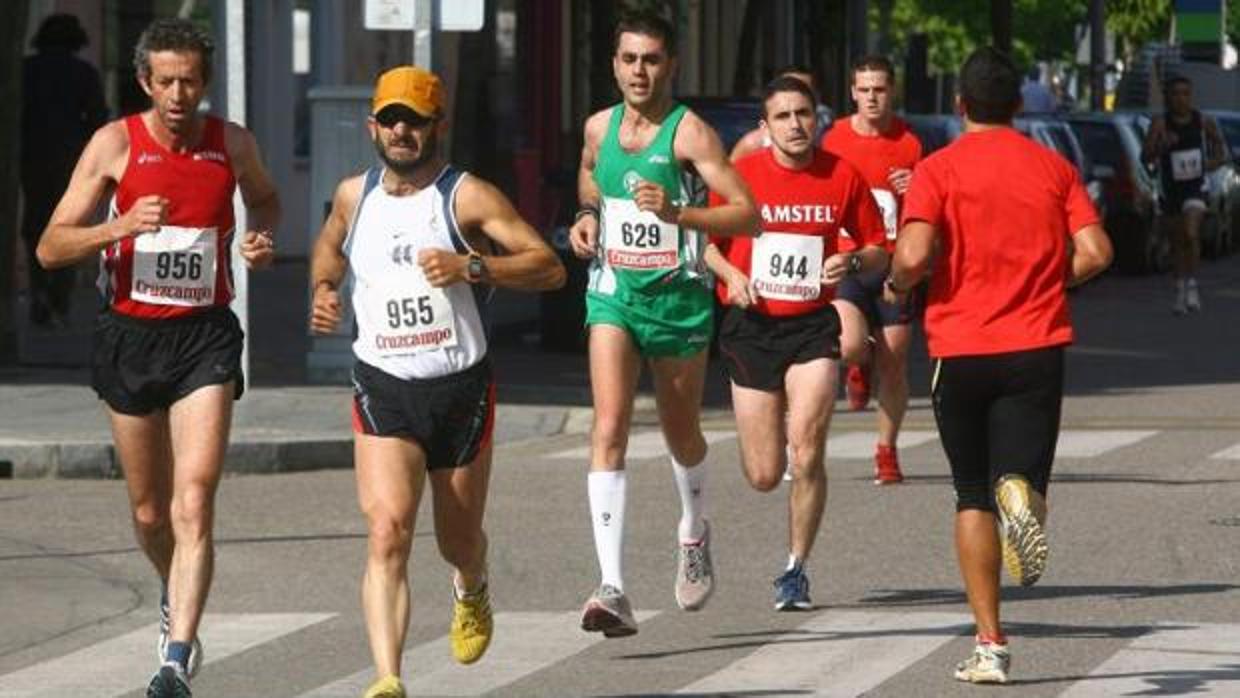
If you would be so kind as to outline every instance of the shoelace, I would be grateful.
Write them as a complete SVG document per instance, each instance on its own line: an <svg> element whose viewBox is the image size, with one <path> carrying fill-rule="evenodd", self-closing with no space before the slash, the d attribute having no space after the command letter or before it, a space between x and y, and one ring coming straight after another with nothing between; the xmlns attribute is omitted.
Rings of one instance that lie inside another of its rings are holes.
<svg viewBox="0 0 1240 698"><path fill-rule="evenodd" d="M706 576L710 571L703 544L696 544L698 545L686 546L683 548L686 561L686 580L692 583L698 582Z"/></svg>
<svg viewBox="0 0 1240 698"><path fill-rule="evenodd" d="M463 629L469 632L473 632L481 629L481 620L483 616L489 613L489 609L480 602L476 601L462 601L461 605L457 607L457 617L460 624ZM470 613L465 609L474 607L474 612Z"/></svg>

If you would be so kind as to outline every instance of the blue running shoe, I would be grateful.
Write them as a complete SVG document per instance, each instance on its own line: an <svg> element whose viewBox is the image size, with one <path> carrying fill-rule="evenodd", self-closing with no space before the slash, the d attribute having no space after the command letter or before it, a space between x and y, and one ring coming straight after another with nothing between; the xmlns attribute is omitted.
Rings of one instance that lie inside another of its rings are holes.
<svg viewBox="0 0 1240 698"><path fill-rule="evenodd" d="M810 610L813 605L809 596L809 580L802 567L798 564L777 577L774 582L775 592L775 603L774 607L776 611L787 611Z"/></svg>

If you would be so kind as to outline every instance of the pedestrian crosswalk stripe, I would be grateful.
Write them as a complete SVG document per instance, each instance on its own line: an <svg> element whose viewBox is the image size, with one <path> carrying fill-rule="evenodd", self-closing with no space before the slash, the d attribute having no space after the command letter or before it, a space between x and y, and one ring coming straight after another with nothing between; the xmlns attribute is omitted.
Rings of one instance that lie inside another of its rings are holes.
<svg viewBox="0 0 1240 698"><path fill-rule="evenodd" d="M626 459L631 460L657 458L668 453L662 433L658 429L634 433L630 436L626 453ZM590 456L590 446L582 447L552 454L550 458L561 459L587 460ZM704 437L707 443L711 444L735 438L735 431L704 431Z"/></svg>
<svg viewBox="0 0 1240 698"><path fill-rule="evenodd" d="M452 659L449 642L446 636L415 646L402 655L402 664L407 696L477 696L495 690L578 653L604 639L600 633L586 633L580 629L580 613L572 612L503 612L495 614L495 632L492 643L485 656L475 665L461 666ZM375 678L373 669L368 668L339 681L304 694L299 698L357 698ZM640 623L657 615L658 611L640 611L635 614Z"/></svg>
<svg viewBox="0 0 1240 698"><path fill-rule="evenodd" d="M848 432L835 435L829 435L826 451L827 459L868 459L874 456L877 437L874 432ZM897 444L899 448L912 448L938 439L937 431L913 430L900 432Z"/></svg>
<svg viewBox="0 0 1240 698"><path fill-rule="evenodd" d="M1075 682L1059 698L1095 698L1099 696L1120 696L1186 694L1205 697L1237 696L1240 673L1240 624L1160 623L1149 633L1138 638L1100 664L1083 679Z"/></svg>
<svg viewBox="0 0 1240 698"><path fill-rule="evenodd" d="M1224 460L1240 460L1240 444L1235 445L1215 453L1210 456L1211 459Z"/></svg>
<svg viewBox="0 0 1240 698"><path fill-rule="evenodd" d="M61 698L79 695L101 698L119 695L145 687L156 666L155 648L158 635L158 623L90 646L77 651L0 677L0 698ZM330 618L336 614L308 613L304 614L207 614L203 619L199 636L204 648L205 663L210 664Z"/></svg>
<svg viewBox="0 0 1240 698"><path fill-rule="evenodd" d="M782 634L755 651L722 669L680 689L677 694L774 696L778 695L852 697L864 694L947 642L971 632L971 619L965 614L933 612L913 613L829 611L818 615L792 632Z"/></svg>
<svg viewBox="0 0 1240 698"><path fill-rule="evenodd" d="M1056 451L1057 458L1088 458L1102 455L1112 450L1134 444L1159 432L1149 430L1067 430L1060 433Z"/></svg>
<svg viewBox="0 0 1240 698"><path fill-rule="evenodd" d="M1110 451L1135 444L1158 433L1154 430L1110 430L1089 429L1085 430L1065 430L1060 433L1056 452L1057 458L1090 458L1103 455ZM827 459L870 459L873 455L877 436L871 431L839 432L828 437ZM661 431L651 430L631 434L626 458L631 460L656 458L668 454ZM900 433L898 445L900 449L909 449L936 441L939 433L932 430L909 430ZM551 454L549 458L583 460L588 459L590 452L588 445ZM736 431L713 430L704 432L705 440L711 444L722 442L736 438ZM1240 459L1240 444L1231 449L1215 454L1214 458Z"/></svg>

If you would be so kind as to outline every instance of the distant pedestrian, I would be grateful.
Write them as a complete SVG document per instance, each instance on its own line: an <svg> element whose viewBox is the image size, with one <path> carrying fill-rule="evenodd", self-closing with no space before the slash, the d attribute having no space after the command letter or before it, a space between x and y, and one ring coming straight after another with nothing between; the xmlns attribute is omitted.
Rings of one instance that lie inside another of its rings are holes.
<svg viewBox="0 0 1240 698"><path fill-rule="evenodd" d="M931 396L941 441L951 466L956 501L955 542L966 595L976 623L976 650L956 667L955 678L968 682L1006 683L1011 656L999 620L1000 556L1015 579L1025 586L1035 583L1047 566L1046 496L1058 436L1064 377L1064 349L1074 338L1065 288L1089 279L1109 265L1113 251L1075 168L1059 154L1021 135L1010 123L1020 107L1019 75L1006 56L989 47L976 50L961 68L959 102L966 130L960 139L917 164L907 195L887 289L892 300L905 294L931 271L924 325L934 366Z"/></svg>
<svg viewBox="0 0 1240 698"><path fill-rule="evenodd" d="M1055 96L1049 87L1041 81L1041 69L1035 64L1028 71L1020 88L1020 94L1023 105L1021 111L1025 113L1050 113L1056 111L1057 103Z"/></svg>
<svg viewBox="0 0 1240 698"><path fill-rule="evenodd" d="M21 178L24 201L21 233L26 246L30 281L30 320L35 326L64 325L69 310L75 275L73 267L45 270L37 261L35 253L41 235L57 202L65 191L78 158L93 132L105 122L107 113L99 75L94 66L74 55L89 42L75 15L51 14L43 21L31 43L37 52L24 60L23 78Z"/></svg>

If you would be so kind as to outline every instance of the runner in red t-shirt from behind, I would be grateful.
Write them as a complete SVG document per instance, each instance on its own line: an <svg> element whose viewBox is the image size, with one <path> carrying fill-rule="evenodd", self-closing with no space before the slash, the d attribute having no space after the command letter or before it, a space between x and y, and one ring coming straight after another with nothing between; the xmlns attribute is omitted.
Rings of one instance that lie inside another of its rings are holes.
<svg viewBox="0 0 1240 698"><path fill-rule="evenodd" d="M785 570L775 581L775 607L778 611L811 609L808 577L804 568L818 530L826 501L825 443L837 386L839 347L839 315L831 303L837 284L851 275L887 267L882 220L864 179L848 163L815 147L814 94L804 82L788 76L778 78L765 89L761 126L773 145L737 160L735 168L751 189L763 221L758 237L715 237L704 258L718 278L717 295L726 308L719 329L719 345L730 379L744 474L755 489L768 492L778 485L785 470L787 453L794 476L789 497L789 559ZM854 231L859 250L841 253L838 246L841 228Z"/></svg>
<svg viewBox="0 0 1240 698"><path fill-rule="evenodd" d="M1019 73L1006 56L988 47L974 51L961 69L959 106L964 112L964 136L917 165L905 202L901 229L886 286L890 301L904 295L930 271L925 321L929 352L934 364L931 395L940 438L950 464L956 497L955 542L966 595L976 623L976 646L971 656L956 666L955 677L964 682L1007 683L1011 655L999 622L1000 556L1015 580L1028 587L1046 570L1047 552L1045 499L1058 436L1063 391L1065 347L1074 340L1066 289L1097 274L1111 262L1111 244L1076 170L1066 159L1017 132L1010 124L1021 105Z"/></svg>

